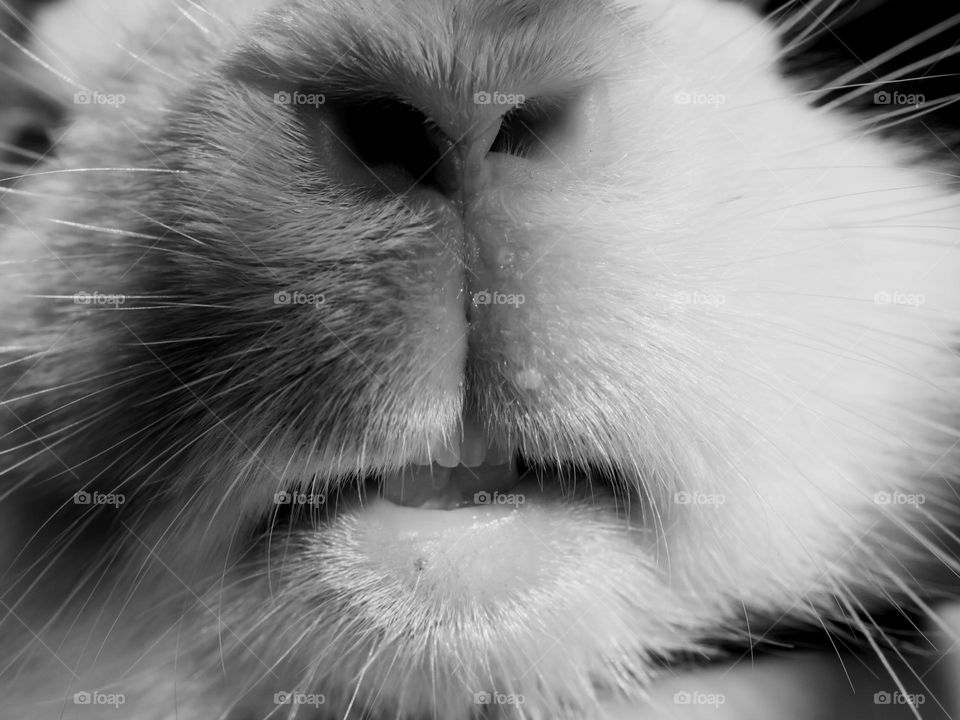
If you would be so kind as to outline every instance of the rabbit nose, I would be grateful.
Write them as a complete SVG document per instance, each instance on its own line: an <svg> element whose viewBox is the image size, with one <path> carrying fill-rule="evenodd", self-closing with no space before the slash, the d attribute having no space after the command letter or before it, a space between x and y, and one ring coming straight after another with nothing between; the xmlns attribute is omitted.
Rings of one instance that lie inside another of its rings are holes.
<svg viewBox="0 0 960 720"><path fill-rule="evenodd" d="M500 133L503 118L498 116L482 124L479 122L472 126L459 138L453 139L437 126L430 129L430 139L439 154L433 173L433 179L438 190L462 206L489 185L492 179L490 165L487 158Z"/></svg>
<svg viewBox="0 0 960 720"><path fill-rule="evenodd" d="M413 105L390 98L357 100L333 99L300 115L311 137L323 172L332 180L349 187L359 187L375 195L406 195L421 189L432 190L459 204L484 186L489 176L484 160L499 135L502 116L509 108L476 113L464 123L442 123Z"/></svg>
<svg viewBox="0 0 960 720"><path fill-rule="evenodd" d="M425 189L437 192L462 209L477 195L497 182L498 173L507 167L514 176L536 174L551 168L551 172L575 167L578 159L589 154L603 132L597 121L606 114L598 110L598 88L579 89L563 94L528 99L519 94L479 93L455 99L441 92L410 102L389 98L331 99L301 117L312 138L324 172L333 180L378 195L405 195Z"/></svg>

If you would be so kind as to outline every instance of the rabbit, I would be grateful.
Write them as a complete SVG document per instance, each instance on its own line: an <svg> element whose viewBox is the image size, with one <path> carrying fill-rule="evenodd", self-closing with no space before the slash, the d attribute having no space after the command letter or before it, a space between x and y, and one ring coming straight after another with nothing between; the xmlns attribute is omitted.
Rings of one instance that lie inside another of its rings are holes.
<svg viewBox="0 0 960 720"><path fill-rule="evenodd" d="M861 57L850 43L899 9L872 3L766 4L701 0L61 0L11 6L4 26L3 207L0 211L2 424L0 445L2 717L16 718L469 720L483 718L748 717L746 701L704 679L785 624L854 636L883 679L869 710L928 713L944 703L895 665L900 651L877 616L900 606L949 638L952 624L936 604L955 598L960 290L960 201L949 92L927 97L912 75L947 76L958 19L948 12ZM757 703L771 680L745 678Z"/></svg>

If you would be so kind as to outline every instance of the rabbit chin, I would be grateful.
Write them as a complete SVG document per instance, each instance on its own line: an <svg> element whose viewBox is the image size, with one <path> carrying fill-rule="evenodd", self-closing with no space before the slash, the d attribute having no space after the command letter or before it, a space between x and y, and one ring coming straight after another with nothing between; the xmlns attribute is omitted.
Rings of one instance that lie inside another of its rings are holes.
<svg viewBox="0 0 960 720"><path fill-rule="evenodd" d="M406 302L401 343L365 356L386 380L362 425L351 421L349 398L341 398L347 417L314 445L256 440L275 436L253 418L241 433L274 472L265 483L232 443L200 443L156 503L125 515L116 577L29 639L31 666L16 677L17 690L36 693L15 716L100 717L101 709L72 702L77 690L123 694L122 716L133 718L300 717L471 718L489 699L505 717L577 718L615 695L640 701L661 660L699 649L701 639L734 634L745 605L760 614L802 609L810 619L835 614L838 594L849 604L912 590L893 568L925 548L950 490L941 479L957 465L950 409L956 403L957 358L951 351L960 299L952 237L959 215L936 175L914 166L913 152L864 136L856 120L810 109L774 69L778 49L772 29L734 3L658 0L616 5L631 21L633 55L611 56L607 74L609 141L570 177L540 175L490 190L475 207L513 239L521 272L503 279L503 293L525 296L524 305L496 309L460 342L461 309L417 288L456 266L424 232L410 285L368 286L370 307L395 306L398 287ZM156 108L186 92L191 71L232 74L214 69L244 37L243 25L281 3L223 0L192 4L76 1L45 11L35 47L43 60L88 87L122 88L123 107L78 107L63 144L90 165L91 151L150 127ZM416 450L452 434L467 404L484 410L529 462L601 469L616 477L593 495L551 492L559 477L540 474L545 487L527 487L520 505L434 510L350 499L356 480L408 467ZM310 488L279 485L275 477L311 477L337 508L247 547L241 541L257 521L276 520L275 492ZM256 156L262 177L233 177L208 204L246 240L236 204L273 197L263 186L289 175L288 149L266 138ZM196 136L230 147L251 115L215 113L212 104L236 102L209 83L213 97L186 102ZM112 226L117 220L46 199L35 215L74 222L71 232ZM330 14L372 12L380 5L330 3L291 3L306 29ZM130 61L168 24L177 28L177 41L142 65ZM67 197L85 181L63 176L33 189ZM0 298L14 314L26 281L13 277ZM342 337L357 338L366 316L346 310ZM15 253L43 255L43 247L25 234ZM38 597L31 625L61 599ZM434 366L434 386L410 381ZM467 5L435 2L437 17ZM565 37L526 39L549 48ZM921 496L930 524L916 522ZM123 166L123 153L112 146L106 156ZM474 397L461 398L464 371ZM302 219L276 231L289 238ZM584 9L583 27L599 21Z"/></svg>

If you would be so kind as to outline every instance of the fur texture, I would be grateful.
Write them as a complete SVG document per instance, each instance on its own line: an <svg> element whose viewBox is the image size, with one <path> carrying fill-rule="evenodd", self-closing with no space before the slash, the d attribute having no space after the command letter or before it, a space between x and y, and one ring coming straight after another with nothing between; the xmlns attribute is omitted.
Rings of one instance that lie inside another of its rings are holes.
<svg viewBox="0 0 960 720"><path fill-rule="evenodd" d="M612 699L641 704L665 663L745 635L744 615L874 631L863 617L890 600L924 608L942 566L953 568L957 453L958 205L954 166L931 164L922 146L893 141L841 107L819 106L776 69L784 37L797 37L810 15L766 21L742 5L711 0L493 1L68 0L42 9L19 64L30 85L65 108L54 158L8 187L2 221L2 498L11 526L3 599L9 717L260 718L593 717ZM374 549L364 488L453 435L467 411L543 472L543 496L523 517L533 537L531 578L488 593L443 566L412 579ZM455 137L492 117L476 93L560 99L583 116L571 134L522 136L531 146L491 158L492 181L459 207L390 166L365 176L341 108L385 96L410 105ZM323 493L324 511L279 519L273 497L284 489ZM122 693L122 708L77 705L74 692ZM525 298L524 304L477 307L470 299L486 290ZM276 705L276 692L322 693L323 705ZM525 698L490 711L474 701L484 690ZM277 103L278 92L325 96L312 107ZM76 505L82 491L123 498L112 505ZM277 293L302 293L310 304L277 304ZM850 102L887 85L850 89ZM608 479L585 497L594 472Z"/></svg>

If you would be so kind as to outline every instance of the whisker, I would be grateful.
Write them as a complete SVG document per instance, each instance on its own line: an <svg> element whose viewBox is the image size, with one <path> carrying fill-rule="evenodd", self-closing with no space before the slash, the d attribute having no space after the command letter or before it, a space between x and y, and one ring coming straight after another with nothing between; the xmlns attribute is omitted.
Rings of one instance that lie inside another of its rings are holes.
<svg viewBox="0 0 960 720"><path fill-rule="evenodd" d="M34 53L2 29L0 29L0 36L27 57L59 79L71 86L81 91L90 92L90 89L86 87L64 73L56 69Z"/></svg>
<svg viewBox="0 0 960 720"><path fill-rule="evenodd" d="M81 174L107 172L173 174L173 175L186 174L190 171L184 170L175 170L164 168L122 167L94 167L92 168L68 168L56 169L32 172L24 174L0 178L0 182L8 182L21 179L64 174Z"/></svg>

